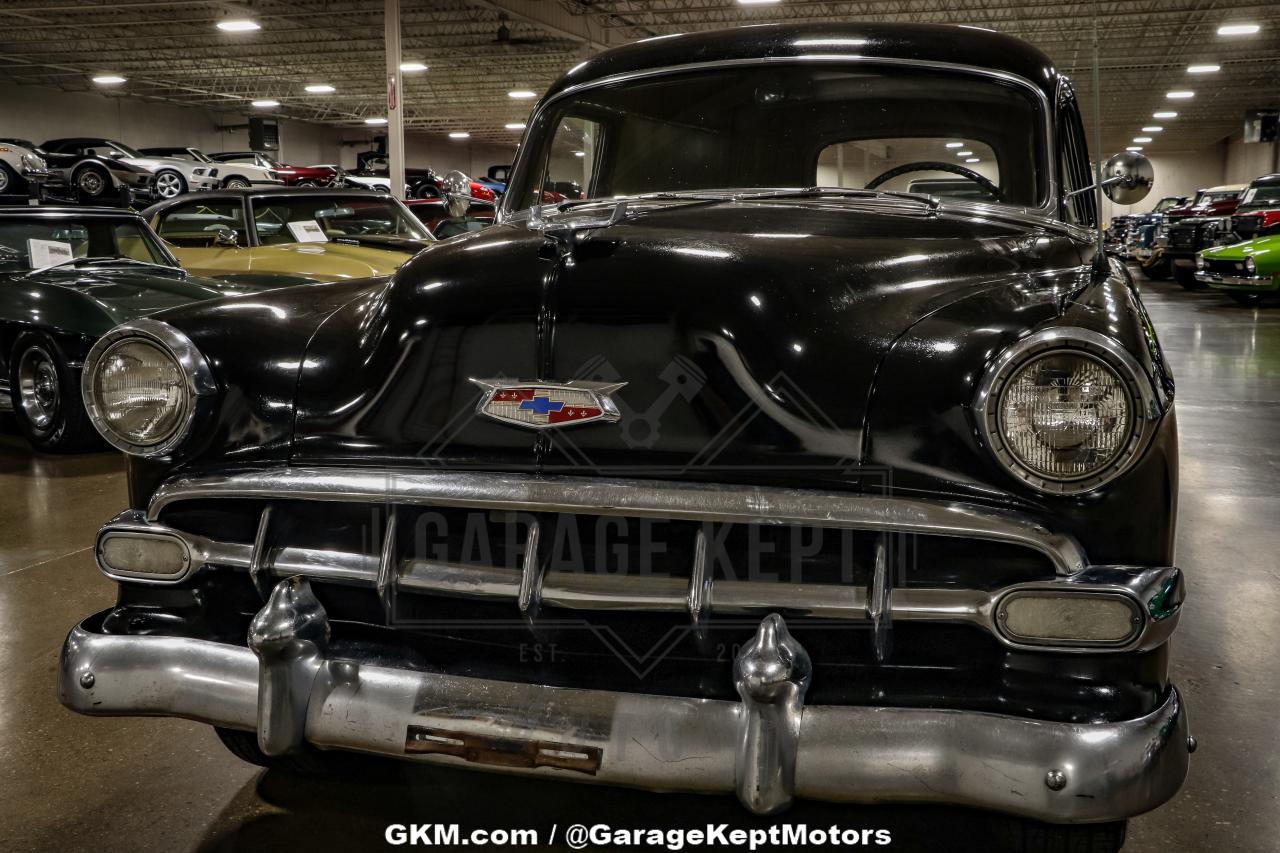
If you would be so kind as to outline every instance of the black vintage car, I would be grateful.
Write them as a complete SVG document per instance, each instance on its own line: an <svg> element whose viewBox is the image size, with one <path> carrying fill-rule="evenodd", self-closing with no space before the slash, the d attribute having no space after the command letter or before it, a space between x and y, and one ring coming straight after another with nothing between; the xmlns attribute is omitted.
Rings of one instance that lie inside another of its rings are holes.
<svg viewBox="0 0 1280 853"><path fill-rule="evenodd" d="M1194 742L1167 664L1185 584L1172 562L1178 467L1172 379L1130 274L1099 252L1089 158L1072 88L1041 52L994 32L906 25L784 25L681 36L605 51L567 73L535 108L495 226L433 245L385 280L346 281L173 311L114 330L89 354L84 391L103 436L129 454L130 506L100 531L98 566L119 584L119 603L72 628L59 665L61 702L86 715L175 715L213 724L236 755L270 766L311 767L328 749L647 789L735 794L754 813L775 813L797 797L849 802L955 803L1008 814L1019 850L1117 850L1128 818L1164 804L1181 786ZM1120 154L1107 165L1108 193L1133 204L1150 183L1142 157ZM543 205L543 186L578 181L586 198ZM935 181L933 196L905 191L918 180ZM136 351L152 360L144 371L120 356ZM977 187L948 195L952 177Z"/></svg>

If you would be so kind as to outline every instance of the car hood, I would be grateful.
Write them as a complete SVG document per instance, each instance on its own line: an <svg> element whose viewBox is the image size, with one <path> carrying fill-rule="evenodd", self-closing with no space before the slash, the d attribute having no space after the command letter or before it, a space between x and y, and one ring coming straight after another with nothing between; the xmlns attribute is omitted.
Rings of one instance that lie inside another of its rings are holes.
<svg viewBox="0 0 1280 853"><path fill-rule="evenodd" d="M294 243L257 247L253 249L254 257L252 268L256 270L288 272L314 268L323 269L328 268L333 274L332 278L358 278L389 275L405 262L407 256L404 247L384 248L337 241L324 243Z"/></svg>
<svg viewBox="0 0 1280 853"><path fill-rule="evenodd" d="M1272 235L1234 244L1208 249L1202 252L1205 259L1242 261L1252 256L1261 271L1280 269L1280 235Z"/></svg>
<svg viewBox="0 0 1280 853"><path fill-rule="evenodd" d="M375 465L419 462L509 470L610 471L707 479L709 466L722 478L770 479L769 468L783 481L848 479L863 459L864 427L881 361L906 329L942 307L992 288L1012 290L1025 299L1051 303L1074 286L1080 265L1079 245L1062 232L970 213L933 212L920 203L708 202L667 206L597 230L566 259L562 246L517 222L436 244L403 267L389 286L354 301L328 318L309 346L300 374L294 453L296 461ZM478 379L625 382L613 395L621 418L538 433L477 415ZM938 343L937 373L921 381L964 381L983 366L949 364L945 340Z"/></svg>
<svg viewBox="0 0 1280 853"><path fill-rule="evenodd" d="M179 269L171 271L120 266L122 267L53 268L36 273L32 277L44 284L76 292L88 298L116 323L187 304L227 296L236 296L262 289L247 283L231 284L190 275Z"/></svg>

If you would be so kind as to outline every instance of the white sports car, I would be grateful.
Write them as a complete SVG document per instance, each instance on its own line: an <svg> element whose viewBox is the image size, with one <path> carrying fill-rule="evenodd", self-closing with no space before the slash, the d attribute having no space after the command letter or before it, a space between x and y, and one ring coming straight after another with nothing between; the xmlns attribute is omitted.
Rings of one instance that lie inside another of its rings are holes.
<svg viewBox="0 0 1280 853"><path fill-rule="evenodd" d="M25 194L29 192L29 183L46 181L52 174L44 159L34 150L34 146L26 140L14 139L0 139L0 195Z"/></svg>
<svg viewBox="0 0 1280 853"><path fill-rule="evenodd" d="M189 147L150 147L140 149L140 153L150 156L182 159L204 164L215 169L218 177L218 185L222 188L245 188L258 185L283 185L284 181L274 169L247 162L219 162L212 159L199 148Z"/></svg>

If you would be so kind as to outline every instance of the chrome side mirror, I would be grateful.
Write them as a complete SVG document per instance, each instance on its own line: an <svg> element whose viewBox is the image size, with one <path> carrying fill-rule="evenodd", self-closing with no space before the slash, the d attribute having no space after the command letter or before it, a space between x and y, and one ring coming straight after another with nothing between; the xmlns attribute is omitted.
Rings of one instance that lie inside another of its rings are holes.
<svg viewBox="0 0 1280 853"><path fill-rule="evenodd" d="M214 244L219 247L230 248L234 248L238 247L238 236L235 230L228 228L221 228L216 231L214 237Z"/></svg>
<svg viewBox="0 0 1280 853"><path fill-rule="evenodd" d="M1105 164L1102 171L1102 190L1110 200L1119 205L1131 205L1140 201L1148 195L1152 187L1154 179L1154 169L1149 160L1138 152L1125 151L1112 156Z"/></svg>
<svg viewBox="0 0 1280 853"><path fill-rule="evenodd" d="M449 217L458 218L465 216L469 209L471 201L470 179L466 174L458 170L453 170L446 175L443 183Z"/></svg>

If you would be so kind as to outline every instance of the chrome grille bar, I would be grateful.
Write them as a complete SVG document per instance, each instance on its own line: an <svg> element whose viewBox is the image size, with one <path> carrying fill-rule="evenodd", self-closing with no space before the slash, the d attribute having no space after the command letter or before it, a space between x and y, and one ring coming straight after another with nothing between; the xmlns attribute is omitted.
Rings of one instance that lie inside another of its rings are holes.
<svg viewBox="0 0 1280 853"><path fill-rule="evenodd" d="M640 517L720 523L806 525L815 527L970 538L1008 543L1033 549L1051 560L1058 575L1071 575L1088 567L1085 551L1069 536L1057 533L1014 511L962 502L737 485L549 476L542 478L505 474L425 471L385 472L351 469L299 467L213 476L178 476L165 483L155 494L148 511L149 520L156 521L165 508L176 501L226 497L384 503L529 512Z"/></svg>

